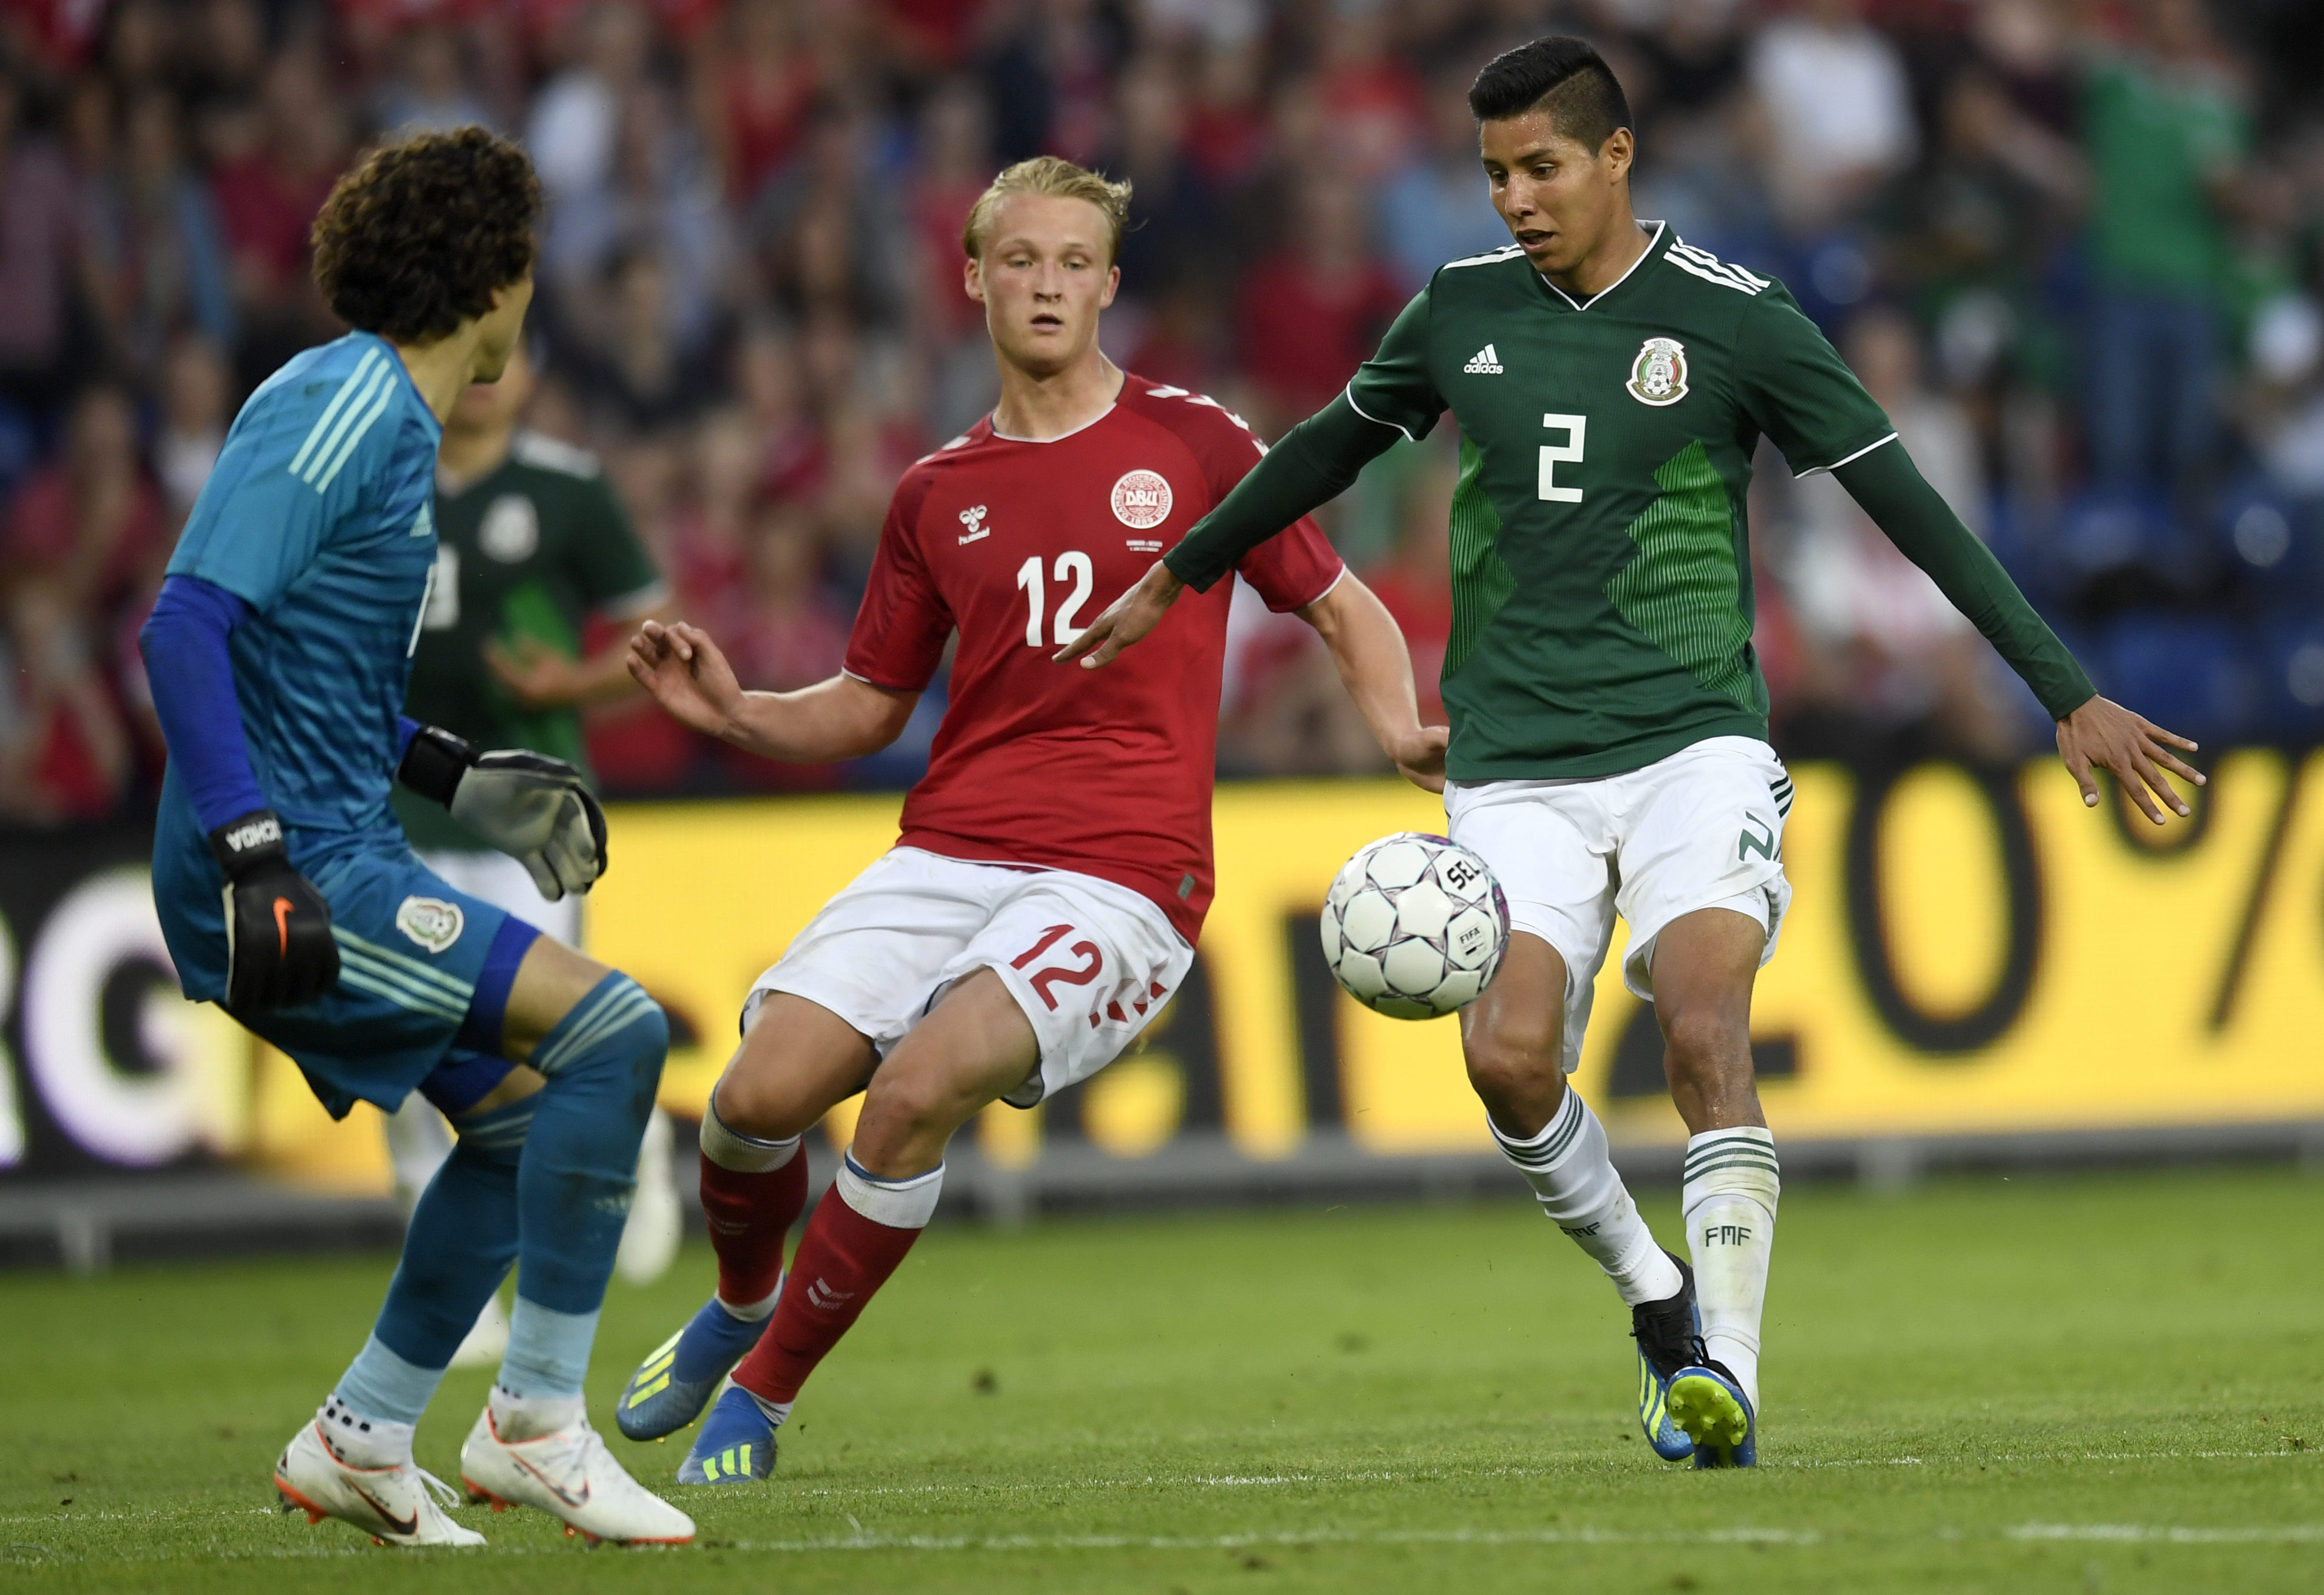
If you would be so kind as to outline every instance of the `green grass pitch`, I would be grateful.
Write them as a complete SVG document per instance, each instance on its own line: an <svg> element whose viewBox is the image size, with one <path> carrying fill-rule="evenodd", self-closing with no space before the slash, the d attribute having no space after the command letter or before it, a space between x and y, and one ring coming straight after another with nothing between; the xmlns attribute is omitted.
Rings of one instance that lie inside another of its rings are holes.
<svg viewBox="0 0 2324 1595"><path fill-rule="evenodd" d="M702 1528L695 1549L586 1554L539 1514L461 1513L493 1540L484 1553L390 1554L344 1526L272 1513L268 1463L358 1345L391 1267L383 1257L138 1269L89 1281L16 1275L0 1284L0 1587L12 1590L536 1590L1266 1591L1270 1590L2287 1590L2324 1585L2324 1184L2284 1170L1945 1180L1890 1199L1804 1185L1785 1197L1771 1290L1761 1470L1710 1475L1657 1463L1635 1431L1628 1323L1606 1286L1515 1190L1499 1203L1047 1222L1019 1232L935 1231L806 1393L768 1487L675 1491ZM702 1298L710 1271L698 1248L651 1291L614 1288L601 1336L592 1404L601 1420L628 1369ZM487 1379L454 1375L421 1429L420 1461L447 1478ZM613 1440L640 1476L667 1489L681 1448Z"/></svg>

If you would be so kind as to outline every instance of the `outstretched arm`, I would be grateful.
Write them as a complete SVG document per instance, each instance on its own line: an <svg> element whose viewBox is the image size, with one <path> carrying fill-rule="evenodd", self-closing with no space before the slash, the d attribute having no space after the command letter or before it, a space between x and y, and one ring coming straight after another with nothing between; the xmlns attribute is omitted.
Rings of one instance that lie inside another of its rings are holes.
<svg viewBox="0 0 2324 1595"><path fill-rule="evenodd" d="M684 622L669 624L649 620L632 641L628 659L629 673L681 723L764 757L793 764L830 762L868 755L890 744L904 728L920 695L878 687L852 676L840 675L796 692L747 692L741 688L731 667L706 632Z"/></svg>
<svg viewBox="0 0 2324 1595"><path fill-rule="evenodd" d="M1296 427L1246 474L1227 496L1138 583L1101 613L1081 635L1054 656L1059 663L1079 659L1086 669L1102 667L1152 630L1185 585L1205 592L1253 549L1345 490L1370 460L1386 450L1400 434L1395 426L1369 419L1356 410L1344 394Z"/></svg>
<svg viewBox="0 0 2324 1595"><path fill-rule="evenodd" d="M2165 823L2154 798L2184 817L2191 811L2163 772L2173 772L2200 786L2207 779L2171 750L2196 751L2196 744L2099 696L2062 643L2028 604L1994 557L1923 478L1900 442L1874 448L1834 471L1841 484L1895 544L1923 571L2023 678L2056 721L2059 753L2080 785L2087 806L2100 801L2094 769L2111 770L2154 824Z"/></svg>
<svg viewBox="0 0 2324 1595"><path fill-rule="evenodd" d="M1392 615L1371 590L1349 571L1322 597L1297 612L1323 638L1348 691L1381 747L1406 778L1426 790L1442 792L1448 728L1420 725L1414 678L1406 641Z"/></svg>

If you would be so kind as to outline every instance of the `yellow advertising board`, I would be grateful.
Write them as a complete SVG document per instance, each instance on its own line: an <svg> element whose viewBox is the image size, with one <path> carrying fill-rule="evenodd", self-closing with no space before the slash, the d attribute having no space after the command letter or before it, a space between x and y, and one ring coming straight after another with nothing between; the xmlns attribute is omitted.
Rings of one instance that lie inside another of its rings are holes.
<svg viewBox="0 0 2324 1595"><path fill-rule="evenodd" d="M1777 956L1758 981L1754 1039L1766 1111L1779 1137L1831 1141L2324 1121L2324 758L2247 750L2222 756L2193 820L2158 830L2113 807L2091 813L2052 761L1999 776L1931 764L1885 776L1803 765L1783 850L1795 895ZM1314 917L1328 882L1351 851L1386 832L1442 827L1435 801L1394 780L1228 786L1216 798L1219 885L1198 961L1138 1053L1027 1115L996 1106L977 1126L978 1149L1005 1170L1074 1149L1044 1167L1063 1181L1103 1180L1177 1144L1194 1170L1228 1146L1259 1164L1318 1151L1317 1167L1345 1168L1346 1154L1489 1153L1480 1111L1465 1086L1455 1022L1405 1023L1374 1016L1341 994L1325 969ZM152 908L142 834L16 847L0 866L0 1181L34 1181L229 1157L316 1187L383 1192L390 1173L374 1111L329 1122L294 1068L211 1008L179 998ZM671 1109L696 1116L733 1045L740 998L822 904L891 844L899 800L890 796L618 807L611 816L613 870L588 903L590 950L642 980L670 1011L676 1041L662 1094ZM1578 1080L1618 1140L1635 1146L1678 1141L1652 1011L1620 987L1618 942L1601 973ZM842 1142L853 1126L852 1104L827 1128Z"/></svg>
<svg viewBox="0 0 2324 1595"><path fill-rule="evenodd" d="M2089 811L2054 761L1996 777L1934 764L1882 779L1804 765L1783 851L1796 897L1754 1009L1763 1098L1778 1136L1842 1139L2324 1119L2324 763L2257 750L2224 758L2193 821L2160 831L2111 810ZM1442 830L1436 800L1392 780L1222 787L1216 801L1218 886L1198 968L1148 1051L1043 1110L1050 1133L1077 1133L1125 1157L1156 1149L1180 1129L1220 1129L1253 1158L1284 1157L1319 1128L1384 1154L1490 1148L1462 1070L1456 1025L1382 1019L1337 993L1322 962L1313 917L1338 865L1361 844L1392 830ZM740 998L820 905L893 841L898 798L835 798L616 808L611 817L614 867L590 902L590 950L638 977L672 1010L680 1040L665 1078L664 1102L696 1115L733 1043ZM1659 1093L1660 1046L1649 1011L1621 987L1619 941L1607 960L1578 1079L1620 1140L1677 1140L1683 1131ZM1038 1155L1035 1122L998 1109L982 1131L986 1151L1014 1160Z"/></svg>

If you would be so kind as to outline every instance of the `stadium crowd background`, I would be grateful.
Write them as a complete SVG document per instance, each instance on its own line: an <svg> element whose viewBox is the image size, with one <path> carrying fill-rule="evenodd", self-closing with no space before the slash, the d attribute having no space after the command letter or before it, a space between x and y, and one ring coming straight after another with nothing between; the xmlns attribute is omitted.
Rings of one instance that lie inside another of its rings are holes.
<svg viewBox="0 0 2324 1595"><path fill-rule="evenodd" d="M483 121L526 140L549 193L534 337L543 380L530 424L598 452L689 615L723 640L750 686L797 687L835 669L891 486L903 467L983 412L995 383L979 312L959 289L959 221L1001 163L1050 150L1137 185L1108 350L1141 373L1214 394L1270 438L1332 396L1435 263L1507 242L1479 176L1464 88L1495 50L1556 26L1592 37L1627 85L1642 136L1637 207L1715 253L1784 279L1886 406L1920 464L2117 697L2206 741L2314 742L2324 716L2324 7L2285 0L2207 10L2194 0L1609 1L1554 6L1521 0L5 0L0 45L0 821L38 825L140 813L152 800L161 754L134 641L170 546L241 398L285 356L337 332L307 278L305 234L318 203L362 143L401 128ZM2039 708L1827 476L1798 483L1766 451L1753 504L1760 647L1787 755L2016 757L2048 742ZM1330 773L1381 766L1305 628L1250 605L1236 628L1223 711L1222 773ZM1383 457L1325 517L1328 531L1406 624L1427 696L1450 620L1443 521L1456 462L1451 428ZM589 746L607 788L633 796L903 784L916 773L942 704L934 691L897 750L845 770L779 770L691 740L640 697L595 712Z"/></svg>

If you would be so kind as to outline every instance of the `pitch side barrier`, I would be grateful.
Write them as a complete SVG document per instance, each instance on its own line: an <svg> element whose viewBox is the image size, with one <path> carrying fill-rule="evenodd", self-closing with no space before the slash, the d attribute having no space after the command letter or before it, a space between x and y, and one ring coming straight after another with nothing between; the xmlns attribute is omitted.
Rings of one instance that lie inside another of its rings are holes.
<svg viewBox="0 0 2324 1595"><path fill-rule="evenodd" d="M1996 773L1934 763L1888 772L1804 764L1783 848L1796 897L1754 1009L1762 1097L1792 1176L1822 1169L1894 1184L1934 1166L2324 1153L2324 753L2246 750L2221 757L2191 822L2158 831L2116 804L2091 815L2054 761ZM1339 993L1323 962L1314 916L1334 871L1357 846L1390 830L1442 828L1437 802L1394 780L1223 785L1215 809L1220 884L1194 970L1136 1054L1030 1113L995 1106L954 1151L946 1203L1000 1217L1076 1206L1514 1190L1463 1078L1455 1022L1405 1023L1372 1015ZM392 1230L383 1147L370 1109L332 1124L287 1061L175 992L148 894L141 833L0 837L0 1254L100 1266L107 1255L298 1234L339 1240ZM663 1102L696 1118L733 1041L737 1000L821 904L892 842L898 797L839 796L616 807L612 869L587 905L590 951L638 977L670 1010L674 1039ZM1576 1075L1630 1168L1674 1167L1684 1133L1663 1093L1660 1040L1649 1010L1622 988L1618 939L1598 979L1594 1020ZM817 1163L849 1136L853 1103L835 1113Z"/></svg>

